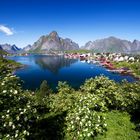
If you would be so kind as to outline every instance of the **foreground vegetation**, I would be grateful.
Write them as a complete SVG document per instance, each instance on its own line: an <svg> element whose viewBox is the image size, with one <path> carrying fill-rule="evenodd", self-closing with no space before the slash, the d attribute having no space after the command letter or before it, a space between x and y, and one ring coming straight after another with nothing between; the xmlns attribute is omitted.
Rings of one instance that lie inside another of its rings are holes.
<svg viewBox="0 0 140 140"><path fill-rule="evenodd" d="M75 140L88 140L92 139L99 140L138 140L140 137L140 121L139 117L140 113L140 82L133 83L129 83L125 81L119 84L103 76L92 78L88 80L77 90L76 90L71 87L65 82L59 82L57 89L57 93L53 93L45 80L41 85L39 90L34 93L34 92L22 89L20 84L21 82L19 78L11 74L16 63L12 62L13 67L9 67L11 64L11 62L5 59L0 61L1 65L0 66L0 111L0 139L6 140L13 139L32 139L39 140L37 139L46 140L58 139Z"/></svg>
<svg viewBox="0 0 140 140"><path fill-rule="evenodd" d="M7 74L5 73L10 73L19 68L23 67L23 65L19 63L12 60L8 60L0 57L0 74L4 73Z"/></svg>
<svg viewBox="0 0 140 140"><path fill-rule="evenodd" d="M131 69L133 73L131 73L135 76L140 78L140 62L131 62L124 61L120 62L113 62L114 64L117 68L126 67L130 69L130 71Z"/></svg>

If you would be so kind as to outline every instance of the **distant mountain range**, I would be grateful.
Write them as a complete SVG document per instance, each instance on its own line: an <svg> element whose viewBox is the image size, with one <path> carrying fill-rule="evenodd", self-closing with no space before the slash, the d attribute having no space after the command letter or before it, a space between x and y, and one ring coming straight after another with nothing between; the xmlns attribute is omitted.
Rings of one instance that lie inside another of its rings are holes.
<svg viewBox="0 0 140 140"><path fill-rule="evenodd" d="M133 42L126 40L122 40L115 37L108 37L108 38L92 41L87 42L85 45L85 46L82 47L82 49L92 50L96 52L109 52L124 53L140 53L140 41L136 40L133 41Z"/></svg>
<svg viewBox="0 0 140 140"><path fill-rule="evenodd" d="M1 46L0 47L0 57L3 55L7 54L7 52L3 50Z"/></svg>
<svg viewBox="0 0 140 140"><path fill-rule="evenodd" d="M29 52L29 51L32 47L32 45L28 44L30 45L28 45L22 49L22 52Z"/></svg>
<svg viewBox="0 0 140 140"><path fill-rule="evenodd" d="M88 50L92 50L95 52L106 52L125 53L135 53L140 54L140 41L136 40L135 40L132 42L127 40L123 40L115 37L110 37L93 41L90 41L88 42L83 46L79 48L79 45L68 38L64 39L60 37L56 31L52 31L49 35L44 35L39 38L33 45L28 45L22 49L19 48L15 45L6 44L0 45L0 50L6 51L6 52L14 54L17 53L47 53L52 51L56 51L73 50L84 49Z"/></svg>
<svg viewBox="0 0 140 140"><path fill-rule="evenodd" d="M22 50L19 48L15 45L5 44L1 44L3 45L0 45L0 49L8 53L13 54L18 53Z"/></svg>

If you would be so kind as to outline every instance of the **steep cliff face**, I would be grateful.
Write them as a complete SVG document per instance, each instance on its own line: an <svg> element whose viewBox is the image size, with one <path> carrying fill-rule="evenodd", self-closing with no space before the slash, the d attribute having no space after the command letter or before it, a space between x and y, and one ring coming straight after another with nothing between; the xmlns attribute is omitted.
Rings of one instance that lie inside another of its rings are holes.
<svg viewBox="0 0 140 140"><path fill-rule="evenodd" d="M84 49L93 50L99 52L114 52L127 53L131 53L135 52L140 51L140 42L136 40L135 40L132 42L126 40L122 40L115 37L110 37L108 38L102 39L91 42L93 41L91 41L85 44L84 48L83 46Z"/></svg>
<svg viewBox="0 0 140 140"><path fill-rule="evenodd" d="M28 52L31 48L32 46L30 44L28 45L22 49L22 52Z"/></svg>
<svg viewBox="0 0 140 140"><path fill-rule="evenodd" d="M56 34L58 33L54 31L52 32L48 35L44 36L41 36L38 41L35 42L30 49L30 51L35 52L47 52L51 50L56 51L71 50L79 49L79 48L78 44L77 44L71 40L69 39L64 39L58 36L60 35Z"/></svg>
<svg viewBox="0 0 140 140"><path fill-rule="evenodd" d="M131 52L132 51L134 53L140 52L140 41L136 40L134 40L132 44Z"/></svg>

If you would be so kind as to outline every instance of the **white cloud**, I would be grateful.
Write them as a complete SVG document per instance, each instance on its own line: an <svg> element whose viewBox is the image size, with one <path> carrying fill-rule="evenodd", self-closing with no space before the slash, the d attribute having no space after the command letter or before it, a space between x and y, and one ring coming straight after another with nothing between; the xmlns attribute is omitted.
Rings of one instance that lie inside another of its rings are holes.
<svg viewBox="0 0 140 140"><path fill-rule="evenodd" d="M12 29L9 28L3 25L0 25L0 32L2 32L9 36L9 35L13 35L14 34L12 30Z"/></svg>

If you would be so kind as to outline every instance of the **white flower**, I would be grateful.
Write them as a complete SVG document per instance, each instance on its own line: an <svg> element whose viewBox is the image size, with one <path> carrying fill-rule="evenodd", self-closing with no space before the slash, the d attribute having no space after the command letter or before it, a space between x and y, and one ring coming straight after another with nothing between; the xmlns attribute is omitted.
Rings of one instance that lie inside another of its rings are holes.
<svg viewBox="0 0 140 140"><path fill-rule="evenodd" d="M78 117L76 117L76 120L80 120L80 118Z"/></svg>
<svg viewBox="0 0 140 140"><path fill-rule="evenodd" d="M6 126L5 122L3 126L6 127Z"/></svg>
<svg viewBox="0 0 140 140"><path fill-rule="evenodd" d="M24 112L26 112L26 109L24 109Z"/></svg>
<svg viewBox="0 0 140 140"><path fill-rule="evenodd" d="M8 91L4 90L3 89L3 93L6 93Z"/></svg>
<svg viewBox="0 0 140 140"><path fill-rule="evenodd" d="M25 130L24 129L23 134L26 134L28 132Z"/></svg>
<svg viewBox="0 0 140 140"><path fill-rule="evenodd" d="M7 110L7 113L11 112L9 111L11 110Z"/></svg>
<svg viewBox="0 0 140 140"><path fill-rule="evenodd" d="M10 92L12 93L13 91L11 88Z"/></svg>
<svg viewBox="0 0 140 140"><path fill-rule="evenodd" d="M15 125L12 125L12 129L15 129Z"/></svg>
<svg viewBox="0 0 140 140"><path fill-rule="evenodd" d="M99 127L99 124L96 124L96 127Z"/></svg>
<svg viewBox="0 0 140 140"><path fill-rule="evenodd" d="M16 90L15 89L14 94L17 94L19 92Z"/></svg>
<svg viewBox="0 0 140 140"><path fill-rule="evenodd" d="M72 129L74 129L74 125L72 125Z"/></svg>
<svg viewBox="0 0 140 140"><path fill-rule="evenodd" d="M90 113L90 110L88 110L88 113Z"/></svg>
<svg viewBox="0 0 140 140"><path fill-rule="evenodd" d="M15 134L15 138L18 137L18 134Z"/></svg>
<svg viewBox="0 0 140 140"><path fill-rule="evenodd" d="M104 124L105 128L107 125L108 124Z"/></svg>
<svg viewBox="0 0 140 140"><path fill-rule="evenodd" d="M29 132L27 132L28 137L29 136Z"/></svg>
<svg viewBox="0 0 140 140"><path fill-rule="evenodd" d="M2 118L5 118L3 115Z"/></svg>
<svg viewBox="0 0 140 140"><path fill-rule="evenodd" d="M73 121L71 121L71 124L73 124Z"/></svg>
<svg viewBox="0 0 140 140"><path fill-rule="evenodd" d="M85 119L82 119L82 122L85 122Z"/></svg>
<svg viewBox="0 0 140 140"><path fill-rule="evenodd" d="M7 114L6 117L9 118L9 114Z"/></svg>
<svg viewBox="0 0 140 140"><path fill-rule="evenodd" d="M20 112L20 114L23 114L25 112Z"/></svg>
<svg viewBox="0 0 140 140"><path fill-rule="evenodd" d="M9 134L5 137L9 137L10 135Z"/></svg>
<svg viewBox="0 0 140 140"><path fill-rule="evenodd" d="M88 128L87 128L82 131L86 131L87 133L88 129Z"/></svg>
<svg viewBox="0 0 140 140"><path fill-rule="evenodd" d="M78 130L77 134L79 135L80 132Z"/></svg>
<svg viewBox="0 0 140 140"><path fill-rule="evenodd" d="M89 133L86 135L89 137L92 135Z"/></svg>
<svg viewBox="0 0 140 140"><path fill-rule="evenodd" d="M30 105L27 105L28 108L30 108Z"/></svg>
<svg viewBox="0 0 140 140"><path fill-rule="evenodd" d="M18 122L19 118L20 119L18 115L16 118Z"/></svg>
<svg viewBox="0 0 140 140"><path fill-rule="evenodd" d="M81 127L83 124L81 121L80 123Z"/></svg>
<svg viewBox="0 0 140 140"><path fill-rule="evenodd" d="M2 86L6 84L5 83L1 83Z"/></svg>
<svg viewBox="0 0 140 140"><path fill-rule="evenodd" d="M9 126L12 126L13 122L9 122Z"/></svg>

